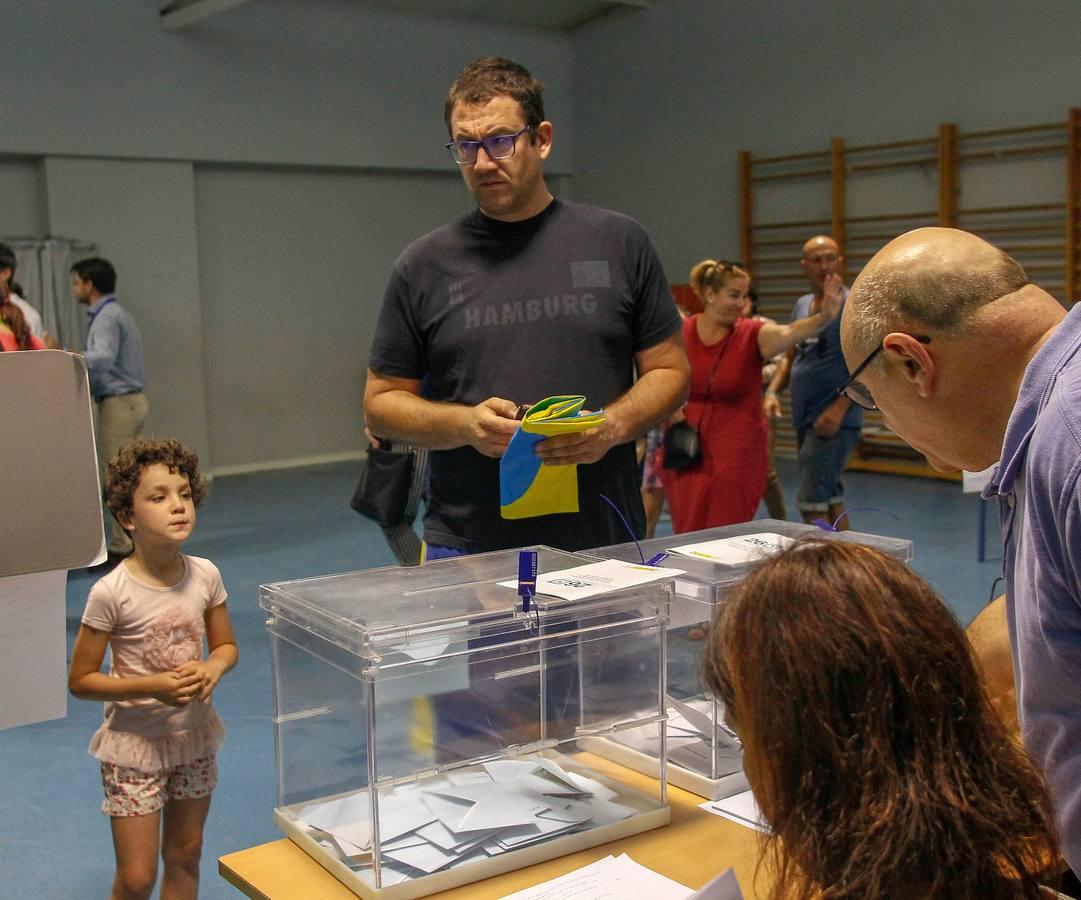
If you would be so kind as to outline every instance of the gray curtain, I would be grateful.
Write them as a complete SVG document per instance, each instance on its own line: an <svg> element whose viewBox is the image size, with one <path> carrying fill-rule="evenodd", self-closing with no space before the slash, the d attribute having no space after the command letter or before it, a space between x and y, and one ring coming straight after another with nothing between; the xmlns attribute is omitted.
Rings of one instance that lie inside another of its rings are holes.
<svg viewBox="0 0 1081 900"><path fill-rule="evenodd" d="M55 237L47 237L41 239L15 238L5 240L15 252L17 260L16 279L24 290L23 298L41 313L45 329L62 347L76 349L85 348L86 326L85 309L73 299L70 287L70 266L75 260L96 254L95 245L87 242Z"/></svg>

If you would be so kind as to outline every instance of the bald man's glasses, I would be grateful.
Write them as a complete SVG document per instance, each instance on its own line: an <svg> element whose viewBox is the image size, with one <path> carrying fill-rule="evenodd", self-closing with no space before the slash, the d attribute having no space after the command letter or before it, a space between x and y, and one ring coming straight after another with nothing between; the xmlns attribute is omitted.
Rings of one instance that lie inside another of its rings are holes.
<svg viewBox="0 0 1081 900"><path fill-rule="evenodd" d="M857 405L867 410L874 410L878 408L868 387L864 384L856 380L884 348L884 337L875 348L851 374L846 382L838 390L838 395L843 395ZM908 335L923 344L929 344L931 340L930 336L916 335Z"/></svg>
<svg viewBox="0 0 1081 900"><path fill-rule="evenodd" d="M459 165L466 165L475 164L479 150L482 146L490 160L499 160L508 158L514 155L517 139L523 134L532 130L533 126L527 126L517 132L510 134L492 136L479 140L452 140L445 145L449 151L454 161Z"/></svg>

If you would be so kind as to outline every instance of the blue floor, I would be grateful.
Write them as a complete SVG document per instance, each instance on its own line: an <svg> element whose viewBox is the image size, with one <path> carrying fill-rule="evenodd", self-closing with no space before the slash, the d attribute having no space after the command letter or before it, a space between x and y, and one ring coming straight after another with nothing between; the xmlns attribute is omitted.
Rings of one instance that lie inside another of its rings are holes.
<svg viewBox="0 0 1081 900"><path fill-rule="evenodd" d="M214 699L230 734L219 758L220 781L206 830L201 897L239 897L217 874L217 856L280 837L271 819L276 787L271 714L270 662L257 591L260 583L394 564L378 528L350 511L347 502L356 481L357 464L341 464L217 479L186 551L212 559L220 568L230 595L229 606L241 653L240 664L219 686ZM0 732L0 769L6 781L0 806L0 896L18 898L107 897L114 868L108 821L99 811L101 790L96 763L85 753L89 738L101 720L101 704L70 699L66 719ZM853 512L854 529L910 538L915 542L914 568L931 581L964 625L984 606L1001 565L995 514L988 515L988 562L977 563L977 497L961 494L960 484L864 473L846 475L849 508L872 507L879 511ZM67 597L69 645L74 636L93 576L81 571L69 575ZM780 461L790 516L794 517L794 463Z"/></svg>

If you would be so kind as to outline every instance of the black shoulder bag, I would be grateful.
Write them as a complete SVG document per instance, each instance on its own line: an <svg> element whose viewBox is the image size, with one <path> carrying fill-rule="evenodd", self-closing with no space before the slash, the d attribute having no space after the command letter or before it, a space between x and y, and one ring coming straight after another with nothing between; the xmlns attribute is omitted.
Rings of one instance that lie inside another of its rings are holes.
<svg viewBox="0 0 1081 900"><path fill-rule="evenodd" d="M686 419L669 425L665 430L663 442L663 467L675 471L687 470L698 464L701 459L701 442L699 430L708 407L713 382L718 366L732 339L734 328L723 340L707 380L707 386L702 413L697 427Z"/></svg>
<svg viewBox="0 0 1081 900"><path fill-rule="evenodd" d="M408 511L415 464L415 451L410 448L395 449L389 441L383 441L383 447L369 446L358 483L350 504L355 511L386 528L407 523L410 519Z"/></svg>

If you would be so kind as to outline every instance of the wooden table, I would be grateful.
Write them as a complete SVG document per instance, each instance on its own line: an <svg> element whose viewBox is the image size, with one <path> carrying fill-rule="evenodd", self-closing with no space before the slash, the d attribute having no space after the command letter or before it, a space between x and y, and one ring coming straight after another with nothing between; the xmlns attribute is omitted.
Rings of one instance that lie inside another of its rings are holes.
<svg viewBox="0 0 1081 900"><path fill-rule="evenodd" d="M453 900L493 900L559 876L607 856L626 852L638 863L696 890L728 867L734 869L746 900L765 897L765 878L756 886L754 880L759 833L697 808L702 798L675 787L668 788L672 822L666 826L430 896ZM289 839L282 839L219 857L219 874L248 897L273 900L351 900L355 895ZM621 769L620 779L630 786L649 791L654 781L647 776ZM596 768L616 768L611 763Z"/></svg>

